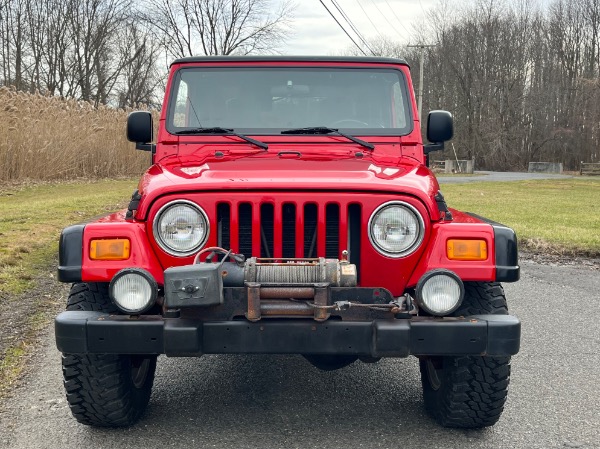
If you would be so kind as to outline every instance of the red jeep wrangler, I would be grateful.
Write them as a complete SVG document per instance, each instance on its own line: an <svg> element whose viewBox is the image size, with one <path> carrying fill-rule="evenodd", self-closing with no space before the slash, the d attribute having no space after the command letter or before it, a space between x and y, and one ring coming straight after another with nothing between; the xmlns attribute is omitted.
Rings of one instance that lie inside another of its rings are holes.
<svg viewBox="0 0 600 449"><path fill-rule="evenodd" d="M453 122L449 112L430 111L427 124L428 144L423 145L409 68L404 61L395 59L336 57L202 57L177 60L172 64L155 144L151 113L135 112L128 117L127 138L151 153L153 163L141 179L127 210L63 230L60 241L59 281L73 283L66 311L56 317L56 343L63 356L64 383L72 413L80 423L99 426L127 426L139 419L148 404L158 355L179 356L231 353L300 354L319 369L338 369L358 360L372 364L382 357L418 357L426 410L444 426L476 428L495 424L504 408L510 372L510 356L519 352L520 322L509 313L501 283L519 280L516 234L507 227L475 215L448 209L434 175L427 167L427 155L453 136Z"/></svg>

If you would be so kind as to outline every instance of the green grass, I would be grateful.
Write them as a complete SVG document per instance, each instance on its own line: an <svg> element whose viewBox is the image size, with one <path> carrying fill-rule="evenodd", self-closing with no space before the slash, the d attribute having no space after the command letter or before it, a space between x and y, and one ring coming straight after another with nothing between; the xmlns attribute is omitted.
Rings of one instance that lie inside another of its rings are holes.
<svg viewBox="0 0 600 449"><path fill-rule="evenodd" d="M456 209L476 213L514 228L523 247L535 251L576 256L600 257L600 215L598 208L600 193L600 179L575 179L521 181L500 183L489 182L442 185L442 190L449 206Z"/></svg>
<svg viewBox="0 0 600 449"><path fill-rule="evenodd" d="M21 364L20 362L27 352L27 346L25 342L22 342L16 346L12 347L5 351L2 358L0 358L0 373L2 373L2 378L0 381L0 394L3 389L3 385L8 385L17 378L21 372Z"/></svg>
<svg viewBox="0 0 600 449"><path fill-rule="evenodd" d="M92 217L125 207L136 185L137 180L108 180L35 185L0 189L0 297L22 293L32 286L33 279L39 274L41 268L46 267L57 252L59 235L62 228L69 225L84 221Z"/></svg>
<svg viewBox="0 0 600 449"><path fill-rule="evenodd" d="M55 273L55 268L50 266L56 259L60 231L67 226L126 207L138 180L127 179L23 186L0 187L0 307L12 310L21 320L17 323L18 337L7 348L0 348L0 399L10 392L14 383L20 378L40 330L46 328L54 313L64 306L64 302L51 302L45 294L43 276L48 276L48 270Z"/></svg>

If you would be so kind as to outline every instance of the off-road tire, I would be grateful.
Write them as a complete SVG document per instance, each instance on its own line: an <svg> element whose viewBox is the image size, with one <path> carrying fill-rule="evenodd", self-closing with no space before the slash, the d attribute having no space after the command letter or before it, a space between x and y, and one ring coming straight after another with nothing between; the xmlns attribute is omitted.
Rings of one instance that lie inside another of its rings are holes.
<svg viewBox="0 0 600 449"><path fill-rule="evenodd" d="M469 428L480 428L494 425L501 415L506 400L510 374L510 357L459 356L461 357L429 357L420 360L420 367L425 409L440 424L446 427ZM458 310L453 313L454 316L466 316L478 314L507 314L508 310L502 286L497 283L466 282L464 301Z"/></svg>
<svg viewBox="0 0 600 449"><path fill-rule="evenodd" d="M104 427L121 427L133 425L143 414L149 401L156 367L156 356L143 356L100 354L63 354L62 363L64 382L68 403L74 417L82 424ZM94 311L117 313L117 309L109 298L107 284L99 283L73 284L68 300L67 310Z"/></svg>

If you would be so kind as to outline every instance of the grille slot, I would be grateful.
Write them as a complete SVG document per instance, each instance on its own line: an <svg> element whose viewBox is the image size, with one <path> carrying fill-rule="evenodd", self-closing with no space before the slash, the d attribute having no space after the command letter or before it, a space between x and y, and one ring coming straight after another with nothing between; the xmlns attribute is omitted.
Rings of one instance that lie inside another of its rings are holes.
<svg viewBox="0 0 600 449"><path fill-rule="evenodd" d="M282 256L285 258L294 258L296 253L296 205L292 203L287 203L283 205L282 216L282 228L283 232L282 239Z"/></svg>
<svg viewBox="0 0 600 449"><path fill-rule="evenodd" d="M248 258L253 257L274 258L308 258L323 257L335 259L340 258L342 249L350 250L352 263L358 263L353 259L358 259L360 248L360 206L332 203L327 204L280 202L264 202L260 204L245 202L239 202L217 203L217 245L243 254ZM348 244L348 237L355 241Z"/></svg>
<svg viewBox="0 0 600 449"><path fill-rule="evenodd" d="M306 204L304 207L304 257L309 258L316 257L316 252L318 233L317 225L318 213L318 209L316 204Z"/></svg>
<svg viewBox="0 0 600 449"><path fill-rule="evenodd" d="M244 254L248 258L252 256L252 205L248 203L243 203L239 205L238 225L239 223L239 236L238 240L239 250L238 252Z"/></svg>
<svg viewBox="0 0 600 449"><path fill-rule="evenodd" d="M325 256L327 258L338 258L340 253L339 244L339 204L328 204L326 207L326 228L325 245L326 249Z"/></svg>
<svg viewBox="0 0 600 449"><path fill-rule="evenodd" d="M348 236L349 248L348 248L350 257L349 258L350 263L356 264L358 279L360 282L360 255L361 217L361 206L358 204L350 204L348 207Z"/></svg>
<svg viewBox="0 0 600 449"><path fill-rule="evenodd" d="M220 246L224 248L228 248L231 246L230 235L230 204L222 203L217 206L217 212L218 234L217 238Z"/></svg>
<svg viewBox="0 0 600 449"><path fill-rule="evenodd" d="M272 204L262 204L260 208L261 214L260 224L261 226L261 257L272 258L274 253L273 251L274 227L274 208Z"/></svg>

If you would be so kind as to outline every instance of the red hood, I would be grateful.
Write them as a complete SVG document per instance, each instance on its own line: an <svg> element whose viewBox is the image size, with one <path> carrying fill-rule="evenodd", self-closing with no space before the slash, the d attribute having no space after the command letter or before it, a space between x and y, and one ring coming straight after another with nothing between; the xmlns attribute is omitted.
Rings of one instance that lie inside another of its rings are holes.
<svg viewBox="0 0 600 449"><path fill-rule="evenodd" d="M294 190L311 191L336 190L364 192L366 191L408 194L420 199L428 209L432 219L437 221L441 218L434 197L440 188L437 181L428 168L409 158L379 158L366 155L362 158L353 156L332 159L330 155L326 156L314 155L299 157L294 153L279 155L270 153L248 154L237 157L209 158L183 161L176 157L165 159L154 165L143 175L138 188L142 197L135 217L142 220L147 216L148 210L154 200L163 195L202 191Z"/></svg>

